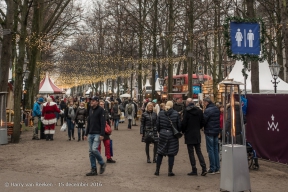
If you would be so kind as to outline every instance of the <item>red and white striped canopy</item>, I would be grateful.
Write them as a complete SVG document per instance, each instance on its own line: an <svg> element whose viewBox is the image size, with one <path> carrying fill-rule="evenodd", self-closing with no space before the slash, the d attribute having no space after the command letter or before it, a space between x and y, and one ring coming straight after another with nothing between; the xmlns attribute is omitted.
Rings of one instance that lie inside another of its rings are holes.
<svg viewBox="0 0 288 192"><path fill-rule="evenodd" d="M54 84L49 77L48 73L47 71L46 76L40 83L39 88L39 93L42 94L52 94L50 93L56 94L60 94L64 92Z"/></svg>

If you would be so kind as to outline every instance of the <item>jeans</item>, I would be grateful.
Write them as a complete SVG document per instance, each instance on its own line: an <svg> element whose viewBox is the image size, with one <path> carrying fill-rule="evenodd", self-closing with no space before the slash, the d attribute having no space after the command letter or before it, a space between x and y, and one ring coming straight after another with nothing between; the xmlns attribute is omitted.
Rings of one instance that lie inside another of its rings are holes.
<svg viewBox="0 0 288 192"><path fill-rule="evenodd" d="M82 139L84 137L85 133L85 128L78 128L78 140L81 140L81 129L82 131Z"/></svg>
<svg viewBox="0 0 288 192"><path fill-rule="evenodd" d="M119 119L114 119L114 128L117 128L119 124Z"/></svg>
<svg viewBox="0 0 288 192"><path fill-rule="evenodd" d="M100 165L103 165L104 163L103 159L101 155L97 149L100 143L100 134L88 134L89 151L89 155L91 167L93 169L97 169L96 164L96 158Z"/></svg>
<svg viewBox="0 0 288 192"><path fill-rule="evenodd" d="M71 119L67 119L68 132L68 136L70 140L71 138L71 134L74 139L74 125Z"/></svg>
<svg viewBox="0 0 288 192"><path fill-rule="evenodd" d="M210 165L210 170L214 172L215 172L220 170L220 166L218 150L218 136L209 136L205 135L206 139L206 146L209 157Z"/></svg>
<svg viewBox="0 0 288 192"><path fill-rule="evenodd" d="M203 171L206 171L206 164L203 156L201 150L201 145L200 143L198 144L187 144L187 146L190 162L193 170L193 167L195 170L196 166L196 163L194 153L194 147Z"/></svg>

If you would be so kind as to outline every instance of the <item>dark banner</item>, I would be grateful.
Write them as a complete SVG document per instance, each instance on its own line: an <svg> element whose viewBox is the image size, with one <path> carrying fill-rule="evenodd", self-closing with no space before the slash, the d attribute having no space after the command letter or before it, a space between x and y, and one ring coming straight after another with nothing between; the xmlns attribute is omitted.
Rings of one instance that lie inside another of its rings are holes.
<svg viewBox="0 0 288 192"><path fill-rule="evenodd" d="M261 158L273 161L288 164L288 95L262 94L248 94L247 97L247 124L246 131L247 141L249 141L257 152L257 156Z"/></svg>

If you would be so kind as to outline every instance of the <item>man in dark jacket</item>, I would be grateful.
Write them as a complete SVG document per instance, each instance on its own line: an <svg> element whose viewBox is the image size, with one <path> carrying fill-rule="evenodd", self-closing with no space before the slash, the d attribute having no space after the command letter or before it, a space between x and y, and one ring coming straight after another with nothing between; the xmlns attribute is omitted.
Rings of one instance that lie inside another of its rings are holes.
<svg viewBox="0 0 288 192"><path fill-rule="evenodd" d="M203 113L198 107L194 106L193 100L189 97L186 101L186 106L187 106L185 110L181 128L182 128L182 132L184 133L185 139L185 144L187 144L187 147L190 161L192 168L192 172L187 174L190 175L197 175L196 160L195 162L194 151L194 147L200 163L200 164L202 168L202 172L201 175L204 176L207 174L206 164L203 156L201 150L201 137L200 130L203 126L204 121L203 114Z"/></svg>
<svg viewBox="0 0 288 192"><path fill-rule="evenodd" d="M106 125L105 118L104 110L103 108L99 106L99 98L96 96L94 96L91 101L91 107L89 112L89 116L87 122L87 127L84 139L86 140L88 134L89 150L89 155L91 166L91 172L87 173L86 176L90 176L97 175L96 158L101 166L100 169L100 174L104 173L106 165L106 163L104 162L102 157L97 148L102 140L104 139L105 131L105 123Z"/></svg>
<svg viewBox="0 0 288 192"><path fill-rule="evenodd" d="M60 103L60 110L62 110L65 114L65 108L66 110L67 106L63 99L62 99ZM60 115L61 119L61 127L63 125L64 115Z"/></svg>
<svg viewBox="0 0 288 192"><path fill-rule="evenodd" d="M210 163L210 168L208 172L210 174L220 173L220 166L218 150L218 136L220 132L220 110L214 105L209 97L207 97L203 100L203 104L207 107L206 108L204 112L204 131L206 139L206 145Z"/></svg>
<svg viewBox="0 0 288 192"><path fill-rule="evenodd" d="M180 116L181 117L183 113L184 107L184 105L181 99L180 98L176 98L176 101L173 106L173 109L177 111Z"/></svg>

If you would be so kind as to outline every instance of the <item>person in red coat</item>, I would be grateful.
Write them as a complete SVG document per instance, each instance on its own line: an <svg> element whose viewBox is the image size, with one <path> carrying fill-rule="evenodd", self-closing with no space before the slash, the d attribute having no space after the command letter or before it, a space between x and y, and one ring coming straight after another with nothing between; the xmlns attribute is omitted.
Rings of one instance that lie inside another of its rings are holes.
<svg viewBox="0 0 288 192"><path fill-rule="evenodd" d="M46 141L51 140L51 141L53 140L53 136L55 133L55 124L57 120L56 117L55 112L60 113L60 111L58 107L57 108L57 103L53 102L52 98L54 98L48 97L47 100L47 102L43 104L42 117L41 119L45 127L44 133L46 136Z"/></svg>

